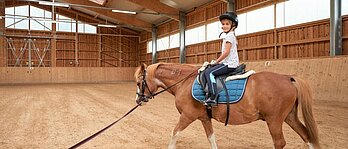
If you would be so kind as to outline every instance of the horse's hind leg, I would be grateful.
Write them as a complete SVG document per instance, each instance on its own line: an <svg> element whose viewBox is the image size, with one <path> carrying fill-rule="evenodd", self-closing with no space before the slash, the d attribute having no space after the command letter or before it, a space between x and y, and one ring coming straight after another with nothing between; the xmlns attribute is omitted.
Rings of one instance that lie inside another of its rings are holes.
<svg viewBox="0 0 348 149"><path fill-rule="evenodd" d="M267 124L273 140L274 144L274 148L277 149L282 149L286 144L283 134L282 130L282 126L283 120L281 121L277 120L279 121L267 121L266 119Z"/></svg>
<svg viewBox="0 0 348 149"><path fill-rule="evenodd" d="M216 139L214 134L212 124L211 119L204 119L206 120L201 120L202 123L206 133L208 139L211 145L211 148L213 149L217 149Z"/></svg>
<svg viewBox="0 0 348 149"><path fill-rule="evenodd" d="M307 143L309 142L308 135L307 131L305 127L300 121L298 117L297 103L296 103L293 108L292 110L286 118L285 121L298 135L302 138L305 143ZM311 149L311 144L309 144L309 145Z"/></svg>
<svg viewBox="0 0 348 149"><path fill-rule="evenodd" d="M195 120L196 119L192 119L184 115L186 114L182 113L180 117L179 121L174 129L173 129L170 142L168 146L168 149L175 149L176 147L176 142L178 138L179 133L183 130Z"/></svg>

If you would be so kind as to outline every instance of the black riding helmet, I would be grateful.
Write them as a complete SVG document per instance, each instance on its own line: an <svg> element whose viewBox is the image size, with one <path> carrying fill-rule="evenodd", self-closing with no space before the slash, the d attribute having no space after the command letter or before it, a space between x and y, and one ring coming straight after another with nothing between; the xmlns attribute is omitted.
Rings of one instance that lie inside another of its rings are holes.
<svg viewBox="0 0 348 149"><path fill-rule="evenodd" d="M231 11L229 11L225 13L221 15L220 15L219 19L220 21L224 19L226 19L230 20L235 23L235 27L237 28L238 24L238 18L236 13Z"/></svg>

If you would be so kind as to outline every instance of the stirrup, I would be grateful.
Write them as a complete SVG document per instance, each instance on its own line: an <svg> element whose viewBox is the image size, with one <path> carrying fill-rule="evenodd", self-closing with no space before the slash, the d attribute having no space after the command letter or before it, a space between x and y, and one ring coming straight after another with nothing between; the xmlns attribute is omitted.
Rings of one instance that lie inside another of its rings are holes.
<svg viewBox="0 0 348 149"><path fill-rule="evenodd" d="M210 97L205 101L205 105L207 106L214 107L218 105L217 102L217 95L214 100L210 98L212 97Z"/></svg>

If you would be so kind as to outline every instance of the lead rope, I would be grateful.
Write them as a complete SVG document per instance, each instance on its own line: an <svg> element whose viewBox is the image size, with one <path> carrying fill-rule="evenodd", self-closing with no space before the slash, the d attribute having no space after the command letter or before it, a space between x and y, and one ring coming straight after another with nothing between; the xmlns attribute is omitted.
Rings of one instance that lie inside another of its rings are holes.
<svg viewBox="0 0 348 149"><path fill-rule="evenodd" d="M118 122L131 113L141 105L141 103L140 101L137 105L130 110L124 115L120 118L107 126L99 131L88 137L78 143L73 146L69 147L69 149L74 149L80 146L97 136L101 133L103 132ZM195 70L186 77L172 85L161 91L157 92L154 94L153 95L150 91L151 97L153 97L173 87L179 83L187 79L198 70ZM149 89L148 86L147 88Z"/></svg>
<svg viewBox="0 0 348 149"><path fill-rule="evenodd" d="M110 124L106 127L99 131L87 138L86 138L73 146L68 149L74 149L78 147L92 139L112 126L128 115L132 112L141 105L139 104L141 103L138 104L130 110L127 113L117 120Z"/></svg>

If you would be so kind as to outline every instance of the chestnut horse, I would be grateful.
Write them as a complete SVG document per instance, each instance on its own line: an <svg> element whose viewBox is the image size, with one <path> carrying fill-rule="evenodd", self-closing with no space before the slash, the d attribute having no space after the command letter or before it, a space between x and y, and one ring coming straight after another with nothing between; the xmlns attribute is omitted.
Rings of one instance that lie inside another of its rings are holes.
<svg viewBox="0 0 348 149"><path fill-rule="evenodd" d="M253 74L249 77L242 100L234 104L230 104L229 119L228 125L237 125L249 123L258 120L266 121L276 149L282 149L286 144L282 130L282 125L284 121L302 138L304 142L308 144L309 148L320 148L318 137L317 126L312 113L312 95L308 83L298 77L278 74L270 72L261 72ZM212 148L217 148L216 139L213 130L211 118L207 115L206 107L201 103L193 99L191 92L192 85L197 75L197 67L192 65L185 64L165 63L158 63L148 66L143 64L135 71L135 77L138 89L137 96L137 103L140 104L158 94L152 94L160 88L166 89L171 94L175 96L175 101L176 107L180 115L179 121L173 130L171 135L171 139L168 148L175 148L179 133L198 118L202 123L205 131ZM226 119L226 104L220 104L212 109L212 118L220 122L225 123ZM301 107L303 115L305 126L300 122L298 116L298 104Z"/></svg>

